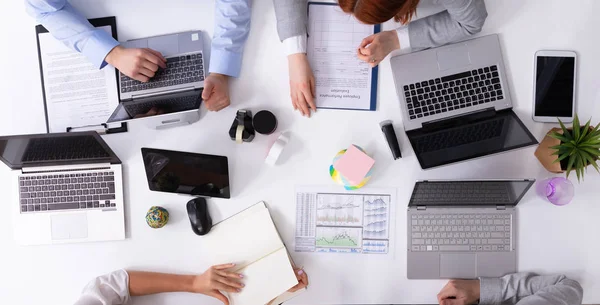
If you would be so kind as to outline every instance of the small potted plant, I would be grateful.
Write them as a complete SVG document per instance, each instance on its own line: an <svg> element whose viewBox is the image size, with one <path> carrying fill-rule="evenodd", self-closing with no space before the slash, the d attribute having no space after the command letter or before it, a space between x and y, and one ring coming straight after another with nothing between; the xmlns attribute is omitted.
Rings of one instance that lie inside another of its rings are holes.
<svg viewBox="0 0 600 305"><path fill-rule="evenodd" d="M561 128L554 128L550 130L535 152L535 155L543 166L549 171L555 173L561 173L566 172L567 178L572 171L575 171L579 182L584 176L585 168L590 165L600 172L599 167L596 162L600 156L600 124L594 127L590 126L591 119L582 128L577 115L575 115L572 128L568 128L559 120Z"/></svg>

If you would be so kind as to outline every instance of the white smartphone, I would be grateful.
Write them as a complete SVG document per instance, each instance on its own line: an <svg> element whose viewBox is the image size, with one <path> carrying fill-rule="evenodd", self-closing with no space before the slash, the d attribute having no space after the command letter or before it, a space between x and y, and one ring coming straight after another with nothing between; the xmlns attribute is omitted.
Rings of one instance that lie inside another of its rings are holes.
<svg viewBox="0 0 600 305"><path fill-rule="evenodd" d="M576 89L577 79L577 56L575 52L571 51L539 51L535 53L534 82L533 113L533 120L540 122L558 122L558 118L563 122L572 122L575 112Z"/></svg>

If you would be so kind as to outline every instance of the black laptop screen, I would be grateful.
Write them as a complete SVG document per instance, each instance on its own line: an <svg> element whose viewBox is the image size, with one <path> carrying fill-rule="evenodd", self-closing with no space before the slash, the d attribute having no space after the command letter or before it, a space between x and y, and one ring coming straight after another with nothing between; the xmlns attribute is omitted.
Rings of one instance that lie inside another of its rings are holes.
<svg viewBox="0 0 600 305"><path fill-rule="evenodd" d="M0 157L11 169L20 169L24 166L47 166L71 164L81 164L101 162L109 162L115 164L121 163L117 157L96 132L78 132L74 133L65 133L0 137Z"/></svg>
<svg viewBox="0 0 600 305"><path fill-rule="evenodd" d="M487 205L494 206L498 205L515 206L532 186L535 180L505 180L501 181L483 180L481 181L427 181L417 182L414 189L408 206L452 206L475 205Z"/></svg>
<svg viewBox="0 0 600 305"><path fill-rule="evenodd" d="M230 198L230 192L228 166L228 157L191 153L163 150L142 148L142 154L149 186L150 190L155 191L189 194L196 196L205 196L225 198Z"/></svg>
<svg viewBox="0 0 600 305"><path fill-rule="evenodd" d="M425 169L474 158L537 144L537 141L512 110L498 112L491 117L472 120L456 120L436 129L421 128L421 129L407 132L409 139L422 168Z"/></svg>

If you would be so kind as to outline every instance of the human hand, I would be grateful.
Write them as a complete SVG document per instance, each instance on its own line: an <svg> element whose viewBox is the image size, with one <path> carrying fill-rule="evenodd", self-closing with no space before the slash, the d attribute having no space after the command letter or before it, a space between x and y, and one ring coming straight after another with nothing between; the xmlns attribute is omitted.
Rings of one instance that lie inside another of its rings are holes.
<svg viewBox="0 0 600 305"><path fill-rule="evenodd" d="M244 285L238 281L243 277L243 275L231 272L226 270L235 266L235 264L231 263L229 264L217 265L210 268L202 274L195 277L193 282L192 289L193 292L207 295L218 299L226 305L230 305L226 296L222 294L219 290L234 293L240 292Z"/></svg>
<svg viewBox="0 0 600 305"><path fill-rule="evenodd" d="M395 30L385 31L371 35L363 39L357 52L358 58L370 64L371 67L375 67L392 51L400 48L398 36Z"/></svg>
<svg viewBox="0 0 600 305"><path fill-rule="evenodd" d="M121 46L117 46L108 53L105 59L105 61L118 69L122 73L132 78L142 82L146 82L154 76L159 67L166 68L166 60L161 53L151 49L146 48L142 49L138 48L125 48Z"/></svg>
<svg viewBox="0 0 600 305"><path fill-rule="evenodd" d="M219 111L226 107L230 105L230 101L228 88L228 84L229 76L221 74L216 73L212 73L205 79L204 84L205 86L202 95L204 101L208 110L211 111Z"/></svg>
<svg viewBox="0 0 600 305"><path fill-rule="evenodd" d="M294 272L297 278L298 282L298 284L288 290L290 292L294 292L304 288L308 286L308 277L306 273L303 269L299 268L294 268Z"/></svg>
<svg viewBox="0 0 600 305"><path fill-rule="evenodd" d="M302 53L288 55L290 89L290 95L294 109L299 110L302 115L310 117L311 109L316 112L315 95L315 79L307 58L306 54Z"/></svg>
<svg viewBox="0 0 600 305"><path fill-rule="evenodd" d="M476 303L480 298L480 284L479 280L450 280L446 285L440 292L437 296L440 305L467 305Z"/></svg>

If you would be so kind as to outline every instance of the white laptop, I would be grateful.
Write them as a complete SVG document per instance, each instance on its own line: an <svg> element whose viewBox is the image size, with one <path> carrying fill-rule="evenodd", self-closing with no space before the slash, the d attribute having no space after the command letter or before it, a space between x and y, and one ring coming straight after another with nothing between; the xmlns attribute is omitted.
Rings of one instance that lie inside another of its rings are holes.
<svg viewBox="0 0 600 305"><path fill-rule="evenodd" d="M19 244L30 245L116 240L125 240L124 208L121 161L96 132L67 133L13 136L0 138L0 159L12 169L11 185L7 187L7 191L12 192L15 201L6 203L12 210L15 239Z"/></svg>

